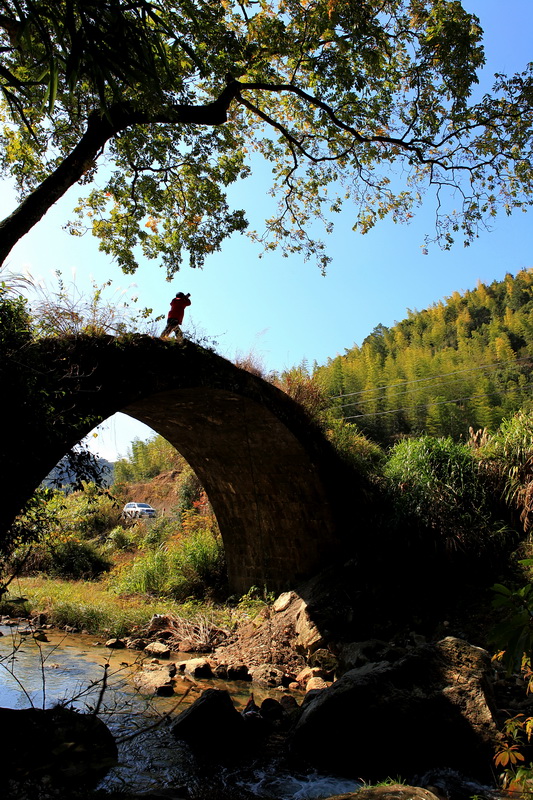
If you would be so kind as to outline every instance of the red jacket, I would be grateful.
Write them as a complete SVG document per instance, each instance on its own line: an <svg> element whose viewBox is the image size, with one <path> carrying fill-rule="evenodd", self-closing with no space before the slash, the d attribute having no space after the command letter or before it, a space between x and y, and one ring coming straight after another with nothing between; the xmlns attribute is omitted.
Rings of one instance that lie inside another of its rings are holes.
<svg viewBox="0 0 533 800"><path fill-rule="evenodd" d="M172 299L170 306L170 310L168 316L168 320L177 320L181 324L183 320L185 308L191 305L191 300L187 297L182 297L180 298L176 297Z"/></svg>

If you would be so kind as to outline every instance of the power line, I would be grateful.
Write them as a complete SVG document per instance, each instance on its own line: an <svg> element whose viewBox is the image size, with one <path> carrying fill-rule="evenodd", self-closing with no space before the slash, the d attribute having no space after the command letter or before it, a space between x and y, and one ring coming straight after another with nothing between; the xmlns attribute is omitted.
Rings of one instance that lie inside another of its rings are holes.
<svg viewBox="0 0 533 800"><path fill-rule="evenodd" d="M526 356L515 359L511 359L490 364L467 368L446 373L442 373L423 378L401 381L397 383L384 385L354 392L332 396L331 400L364 394L393 387L418 383L425 381L432 381L438 378L486 369L496 368L508 364L516 364L522 362L532 361L531 356Z"/></svg>
<svg viewBox="0 0 533 800"><path fill-rule="evenodd" d="M428 385L417 387L404 389L399 392L391 392L392 398L395 399L401 395L410 394L427 390L430 390L433 394L445 387L449 387L458 383L463 379L457 378L449 381L444 381L435 385ZM350 406L357 405L361 403L376 402L387 398L387 393L385 392L380 395L373 397L358 398L358 400L340 404L343 409L345 409ZM389 389L393 390L402 384L390 384ZM497 383L498 378L493 378L491 379Z"/></svg>
<svg viewBox="0 0 533 800"><path fill-rule="evenodd" d="M424 408L444 404L451 404L459 402L462 402L486 396L486 392L478 394L444 401L436 401L431 403L421 404L390 410L378 412L370 412L341 418L347 420L371 416L379 416L389 414L398 413L404 411L412 411L420 408ZM533 383L528 383L519 389L526 389L532 387ZM503 394L509 394L505 391L502 391Z"/></svg>

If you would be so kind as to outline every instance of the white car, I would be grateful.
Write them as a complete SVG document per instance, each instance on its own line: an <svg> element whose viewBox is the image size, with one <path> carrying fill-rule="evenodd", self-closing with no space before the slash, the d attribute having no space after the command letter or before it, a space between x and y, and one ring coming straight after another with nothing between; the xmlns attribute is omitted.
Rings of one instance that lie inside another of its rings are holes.
<svg viewBox="0 0 533 800"><path fill-rule="evenodd" d="M148 517L152 518L156 516L156 510L151 505L144 503L130 502L125 505L122 512L122 516L125 518L135 518Z"/></svg>

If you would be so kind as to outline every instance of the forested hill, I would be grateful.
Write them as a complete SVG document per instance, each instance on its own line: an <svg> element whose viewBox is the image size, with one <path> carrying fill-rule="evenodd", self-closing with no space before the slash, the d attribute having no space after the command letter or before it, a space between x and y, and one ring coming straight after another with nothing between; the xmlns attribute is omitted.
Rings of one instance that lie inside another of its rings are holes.
<svg viewBox="0 0 533 800"><path fill-rule="evenodd" d="M514 277L508 273L504 280L487 286L480 283L476 289L462 294L458 292L425 310L408 312L408 317L390 328L379 324L364 341L316 370L316 376L339 408L339 415L356 424L365 433L380 442L391 442L399 434L424 432L436 435L466 436L470 427L494 429L504 417L531 403L533 359L533 269L524 269Z"/></svg>

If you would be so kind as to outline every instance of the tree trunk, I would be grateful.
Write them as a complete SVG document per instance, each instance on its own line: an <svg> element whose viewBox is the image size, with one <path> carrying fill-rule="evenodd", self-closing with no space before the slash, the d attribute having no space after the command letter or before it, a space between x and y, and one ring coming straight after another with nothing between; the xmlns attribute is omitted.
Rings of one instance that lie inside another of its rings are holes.
<svg viewBox="0 0 533 800"><path fill-rule="evenodd" d="M236 81L231 81L214 102L200 106L175 105L157 112L138 112L124 104L117 105L110 109L107 116L95 110L89 115L87 129L73 150L47 178L20 203L13 213L0 222L0 267L4 262L14 246L77 181L91 168L108 141L122 131L136 124L165 124L220 125L227 121L227 109L240 90L240 84Z"/></svg>

